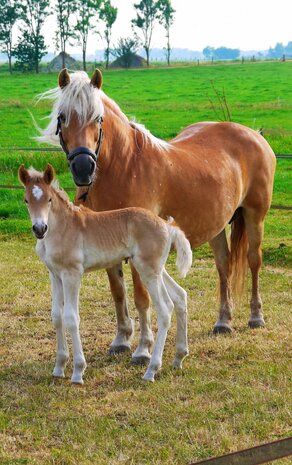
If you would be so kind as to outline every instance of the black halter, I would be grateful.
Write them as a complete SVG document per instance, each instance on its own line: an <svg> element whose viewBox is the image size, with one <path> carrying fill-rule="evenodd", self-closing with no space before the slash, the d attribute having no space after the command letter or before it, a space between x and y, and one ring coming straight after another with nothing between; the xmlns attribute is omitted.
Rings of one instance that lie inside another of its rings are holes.
<svg viewBox="0 0 292 465"><path fill-rule="evenodd" d="M101 148L103 137L103 129L102 125L103 121L103 117L101 116L97 117L95 121L99 124L99 137L96 148L95 152L87 147L78 147L70 152L67 148L65 142L63 138L61 127L61 115L59 114L57 118L57 122L56 135L59 135L60 144L63 150L67 156L68 162L72 162L75 157L81 154L85 154L91 156L96 163L99 156Z"/></svg>

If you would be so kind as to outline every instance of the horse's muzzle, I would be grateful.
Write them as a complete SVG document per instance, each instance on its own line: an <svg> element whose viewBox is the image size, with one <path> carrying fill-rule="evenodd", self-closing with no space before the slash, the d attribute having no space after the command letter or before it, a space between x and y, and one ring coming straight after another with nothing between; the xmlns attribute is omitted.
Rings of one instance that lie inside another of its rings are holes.
<svg viewBox="0 0 292 465"><path fill-rule="evenodd" d="M73 176L74 181L77 186L88 186L92 183L96 167L96 160L97 158L95 152L85 147L80 147L69 153L68 158L70 164L70 168Z"/></svg>
<svg viewBox="0 0 292 465"><path fill-rule="evenodd" d="M46 224L42 223L40 224L34 224L32 227L33 232L37 239L43 239L45 236L48 229L48 227Z"/></svg>

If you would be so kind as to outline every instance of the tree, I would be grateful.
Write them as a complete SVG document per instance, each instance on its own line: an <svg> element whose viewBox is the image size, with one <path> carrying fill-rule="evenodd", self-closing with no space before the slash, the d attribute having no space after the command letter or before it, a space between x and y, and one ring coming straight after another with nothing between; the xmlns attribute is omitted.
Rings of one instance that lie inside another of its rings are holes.
<svg viewBox="0 0 292 465"><path fill-rule="evenodd" d="M170 64L170 54L171 50L170 43L170 28L174 21L174 16L175 10L172 8L170 0L161 0L160 4L161 6L161 12L159 20L160 24L165 28L166 32L167 44L166 49L168 67Z"/></svg>
<svg viewBox="0 0 292 465"><path fill-rule="evenodd" d="M281 43L277 43L275 47L269 49L269 56L272 58L278 58L282 57L285 52L285 48L283 44Z"/></svg>
<svg viewBox="0 0 292 465"><path fill-rule="evenodd" d="M214 52L215 53L215 57L220 60L221 59L229 59L233 60L239 57L240 53L240 50L238 49L233 49L225 47L218 47L220 48L216 48Z"/></svg>
<svg viewBox="0 0 292 465"><path fill-rule="evenodd" d="M75 0L56 0L55 6L55 10L57 19L57 24L58 28L56 32L56 38L57 48L61 50L62 56L62 67L65 68L65 61L66 45L69 40L75 36L74 31L70 22L70 18L72 14L76 8L75 4Z"/></svg>
<svg viewBox="0 0 292 465"><path fill-rule="evenodd" d="M112 28L113 25L116 20L117 16L118 9L112 6L110 0L105 0L100 11L100 19L105 22L105 27L104 36L106 43L105 54L106 64L106 68L108 68L109 62L110 51L110 47Z"/></svg>
<svg viewBox="0 0 292 465"><path fill-rule="evenodd" d="M286 46L285 48L285 52L287 55L291 55L292 57L292 41L289 41Z"/></svg>
<svg viewBox="0 0 292 465"><path fill-rule="evenodd" d="M35 69L36 73L39 73L39 64L42 58L46 53L46 48L43 35L41 33L41 29L47 16L52 13L49 11L50 0L24 0L20 3L21 11L20 16L23 24L20 28L22 35L19 40L17 45L13 52L19 63L21 63L22 58L28 67L28 60L31 60L31 69ZM25 50L26 46L28 48L27 53Z"/></svg>
<svg viewBox="0 0 292 465"><path fill-rule="evenodd" d="M122 67L124 67L128 69L131 65L135 55L140 45L140 41L135 37L136 38L120 38L117 45L112 52L114 56L118 58L120 62Z"/></svg>
<svg viewBox="0 0 292 465"><path fill-rule="evenodd" d="M143 37L143 47L146 53L147 66L149 66L150 48L155 22L160 17L161 7L161 0L142 0L138 3L134 4L136 10L137 18L132 20L132 25L137 28L141 30Z"/></svg>
<svg viewBox="0 0 292 465"><path fill-rule="evenodd" d="M19 8L17 4L13 1L9 0L0 0L0 15L1 19L0 26L0 50L6 54L8 59L9 65L9 70L12 74L12 60L13 34L13 29L16 22L19 17Z"/></svg>
<svg viewBox="0 0 292 465"><path fill-rule="evenodd" d="M86 71L86 53L88 37L89 31L91 27L91 20L99 9L101 4L101 0L76 0L76 10L78 13L77 22L75 26L76 31L79 39L79 42L82 47L83 70Z"/></svg>
<svg viewBox="0 0 292 465"><path fill-rule="evenodd" d="M37 73L36 63L39 63L46 52L46 49L43 36L40 36L38 40L38 47L36 51L34 39L28 31L24 31L17 45L13 51L13 56L16 58L15 67L17 70L26 71L31 71L35 69Z"/></svg>
<svg viewBox="0 0 292 465"><path fill-rule="evenodd" d="M209 46L208 46L203 49L203 54L205 57L205 58L210 60L214 54L214 48Z"/></svg>

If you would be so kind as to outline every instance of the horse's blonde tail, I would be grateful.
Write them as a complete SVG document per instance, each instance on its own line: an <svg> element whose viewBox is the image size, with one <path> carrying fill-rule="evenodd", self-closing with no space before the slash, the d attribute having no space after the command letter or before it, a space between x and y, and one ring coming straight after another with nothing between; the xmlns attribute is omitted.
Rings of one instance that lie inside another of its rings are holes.
<svg viewBox="0 0 292 465"><path fill-rule="evenodd" d="M168 224L169 233L171 238L171 245L174 245L177 251L176 266L181 276L185 277L189 270L192 264L192 252L190 244L186 237L184 233L179 227Z"/></svg>
<svg viewBox="0 0 292 465"><path fill-rule="evenodd" d="M231 229L231 236L230 245L231 251L230 260L231 282L231 286L233 293L236 298L240 298L244 291L246 282L247 266L248 239L245 222L242 211L240 208L240 213L238 217L232 222Z"/></svg>

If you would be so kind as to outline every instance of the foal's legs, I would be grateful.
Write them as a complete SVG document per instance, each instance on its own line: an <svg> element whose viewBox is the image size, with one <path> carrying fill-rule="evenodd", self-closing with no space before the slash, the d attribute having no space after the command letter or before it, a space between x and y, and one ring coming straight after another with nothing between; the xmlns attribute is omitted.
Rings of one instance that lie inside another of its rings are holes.
<svg viewBox="0 0 292 465"><path fill-rule="evenodd" d="M172 311L173 309L173 303L168 294L162 278L162 274L156 275L147 271L141 267L141 269L137 268L142 278L155 306L157 317L158 330L156 339L150 361L148 368L143 377L144 380L151 381L153 382L156 373L160 368L162 364L162 356L166 338L168 329L170 325Z"/></svg>
<svg viewBox="0 0 292 465"><path fill-rule="evenodd" d="M139 274L131 262L131 267L134 289L134 296L135 304L139 314L140 332L140 337L139 344L132 356L132 363L139 364L148 363L150 359L150 355L149 350L151 350L154 341L152 332L151 327L151 318L150 301L149 294L147 290L144 286L142 282Z"/></svg>
<svg viewBox="0 0 292 465"><path fill-rule="evenodd" d="M249 209L245 209L243 210L249 244L248 253L248 262L252 276L252 295L250 303L251 313L250 319L248 323L251 328L261 327L265 326L262 310L262 302L259 291L259 273L262 263L262 255L261 246L263 238L263 215L259 216L259 214L253 210Z"/></svg>
<svg viewBox="0 0 292 465"><path fill-rule="evenodd" d="M225 229L209 242L213 250L217 269L219 274L220 288L220 301L219 318L214 327L214 333L222 333L231 332L231 324L233 304L230 293L230 276L231 272L230 267L230 253L227 242Z"/></svg>
<svg viewBox="0 0 292 465"><path fill-rule="evenodd" d="M79 293L81 278L81 273L76 270L71 270L62 272L62 278L64 294L64 319L65 327L69 332L72 338L73 356L73 373L71 379L72 383L83 384L83 374L86 367L85 357L84 356L79 331L79 325L80 321L79 312Z"/></svg>
<svg viewBox="0 0 292 465"><path fill-rule="evenodd" d="M122 263L107 270L110 286L116 309L117 321L117 334L110 347L109 352L113 354L130 350L131 346L130 344L134 329L133 322L129 316L127 305L127 294L123 276Z"/></svg>
<svg viewBox="0 0 292 465"><path fill-rule="evenodd" d="M51 312L53 324L56 330L57 344L57 353L55 366L53 372L53 376L58 377L64 377L64 370L69 356L68 349L64 327L63 320L63 306L64 302L62 282L60 278L56 275L50 272L50 276L52 292L52 312Z"/></svg>
<svg viewBox="0 0 292 465"><path fill-rule="evenodd" d="M185 290L174 281L172 277L168 274L165 268L163 272L163 277L166 288L169 295L174 305L174 309L176 314L177 325L176 344L176 353L175 358L173 362L173 367L178 368L182 368L182 363L184 359L188 354L187 325L187 294Z"/></svg>

